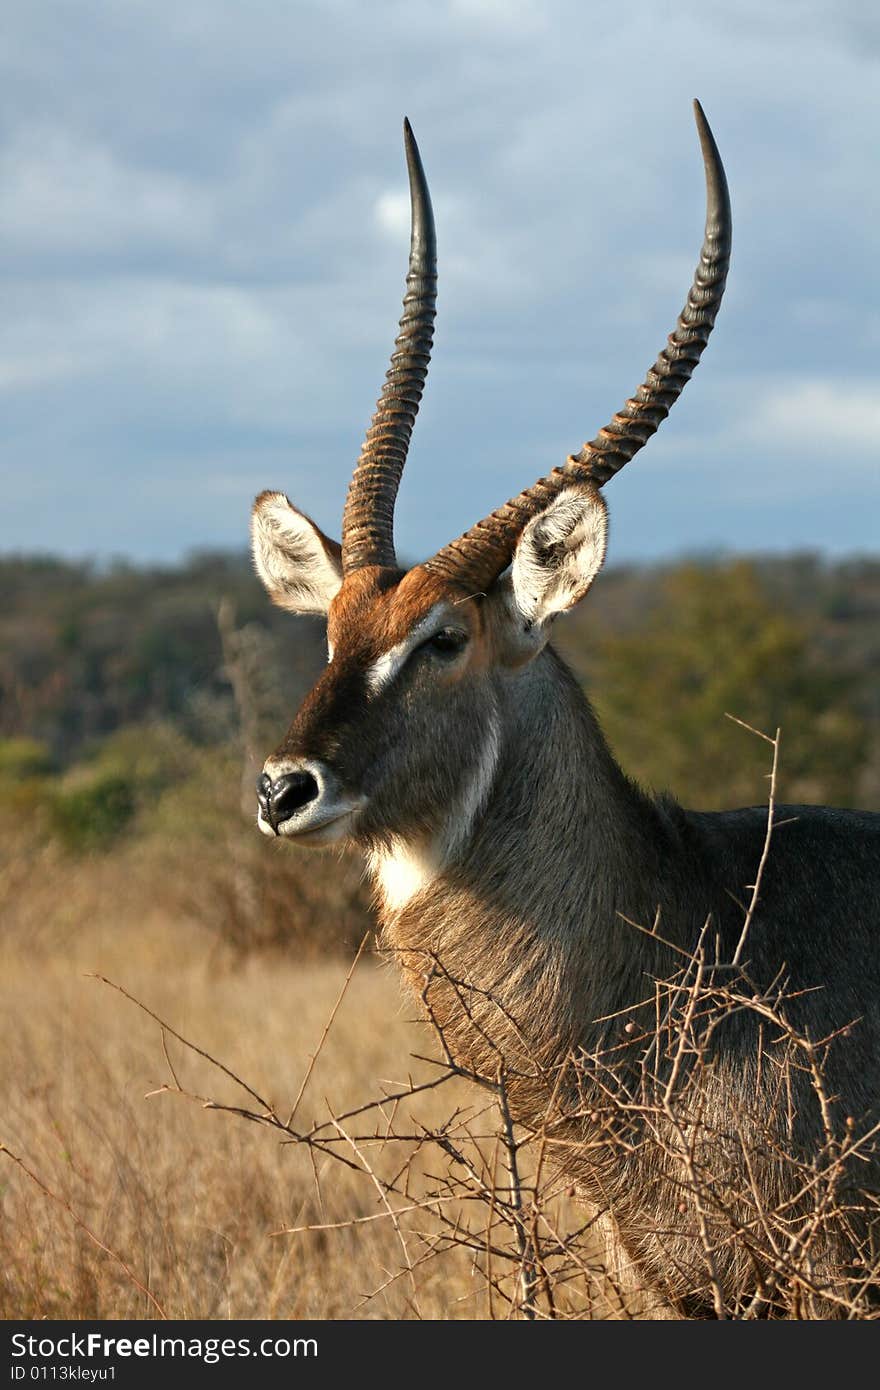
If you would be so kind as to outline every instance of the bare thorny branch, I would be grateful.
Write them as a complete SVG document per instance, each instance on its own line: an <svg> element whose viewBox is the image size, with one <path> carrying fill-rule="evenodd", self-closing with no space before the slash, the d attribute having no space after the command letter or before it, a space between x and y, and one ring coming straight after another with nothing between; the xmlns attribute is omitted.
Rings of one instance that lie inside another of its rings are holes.
<svg viewBox="0 0 880 1390"><path fill-rule="evenodd" d="M329 1022L308 1065L287 1122L261 1092L112 981L102 980L144 1011L159 1027L171 1079L161 1089L275 1130L282 1142L306 1148L311 1159L337 1162L366 1178L378 1201L377 1211L341 1220L308 1221L274 1232L289 1239L388 1221L395 1231L414 1314L418 1316L419 1274L431 1259L466 1256L491 1315L534 1319L632 1315L633 1299L610 1281L593 1237L594 1216L574 1219L561 1196L567 1155L585 1143L572 1135L593 1127L593 1147L618 1146L622 1156L645 1144L654 1146L660 1163L676 1173L683 1223L694 1222L691 1276L718 1318L873 1316L870 1301L880 1275L866 1250L857 1254L851 1272L825 1273L830 1233L864 1215L853 1195L853 1175L877 1139L876 1129L858 1135L850 1118L838 1133L823 1071L831 1038L817 1043L799 1034L786 1017L787 997L777 982L762 994L742 972L714 972L705 952L708 923L688 964L673 979L655 982L657 1024L653 1031L629 1034L629 1043L642 1049L638 1078L617 1068L617 1051L572 1057L550 1078L546 1119L540 1127L518 1125L510 1105L509 1078L500 1062L495 1076L482 1076L455 1063L428 999L427 1012L441 1051L428 1078L384 1085L376 1096L340 1114L326 1101L327 1118L297 1130L293 1123L329 1029ZM765 1134L758 1144L746 1117L726 1116L722 1128L704 1113L696 1080L711 1063L712 1038L723 1022L745 1011L761 1022L762 1065L779 1069L781 1095L790 1090L793 1076L807 1078L825 1141L808 1157ZM244 1105L199 1094L186 1087L166 1051L169 1036L244 1092ZM453 1108L442 1123L427 1126L412 1111L421 1098L464 1080L484 1093L486 1105ZM732 1307L718 1269L735 1249L755 1270L753 1293L745 1302ZM762 1173L769 1158L787 1173L786 1196L769 1203ZM735 1184L725 1160L733 1134L739 1147L739 1178ZM400 1276L389 1273L371 1297L377 1296ZM351 969L331 1015L335 1019L351 977ZM590 1098L571 1105L572 1093Z"/></svg>
<svg viewBox="0 0 880 1390"><path fill-rule="evenodd" d="M828 1057L842 1037L811 1039L791 1022L796 998L780 977L761 990L749 976L745 954L751 930L759 928L760 888L773 837L779 732L773 746L766 839L733 960L721 961L708 919L692 952L675 947L676 970L670 978L650 981L639 1003L598 1023L618 1026L610 1043L594 1053L570 1054L553 1069L531 1057L521 1031L497 999L450 975L436 955L425 951L421 1004L436 1045L435 1056L415 1057L422 1070L343 1111L325 1101L326 1117L297 1128L297 1117L365 946L363 940L289 1106L282 1107L115 982L94 976L143 1011L159 1029L169 1080L152 1093L175 1094L274 1131L280 1142L305 1150L313 1167L319 1221L299 1220L272 1233L280 1239L307 1240L312 1232L360 1231L388 1221L400 1252L401 1269L386 1271L367 1303L403 1277L409 1287L409 1308L419 1317L420 1278L432 1260L466 1259L476 1302L491 1316L528 1319L648 1316L663 1292L653 1286L634 1296L607 1267L595 1233L616 1200L613 1191L585 1210L569 1202L572 1171L601 1173L648 1151L674 1200L658 1217L656 1235L668 1241L670 1265L706 1313L717 1318L878 1317L880 1203L858 1183L880 1139L877 1126L860 1132L856 1118L839 1115L826 1077ZM707 1101L718 1030L745 1020L755 1033L754 1075L772 1080L782 1121L750 1112L718 1114ZM495 1070L484 1075L460 1063L432 1004L432 987L439 981L476 1029ZM324 1207L318 1172L338 1163L364 1181L377 1209L337 1220ZM187 1052L213 1069L239 1093L228 1100L199 1093L185 1079ZM540 1123L524 1124L511 1098L520 1084L543 1088L547 1106ZM732 1296L723 1271L733 1263L749 1271L747 1297ZM87 1235L116 1260L161 1315L161 1306L145 1282L84 1226ZM797 1121L812 1106L816 1141L810 1150L797 1140ZM444 1119L428 1123L419 1112L451 1087ZM525 1061L516 1072L504 1058L503 1037L514 1037ZM183 1049L184 1059L171 1060L169 1038ZM8 1155L54 1198L17 1156ZM498 1040L484 1020L497 1016ZM661 939L657 923L639 929ZM463 1084L472 1100L461 1104Z"/></svg>

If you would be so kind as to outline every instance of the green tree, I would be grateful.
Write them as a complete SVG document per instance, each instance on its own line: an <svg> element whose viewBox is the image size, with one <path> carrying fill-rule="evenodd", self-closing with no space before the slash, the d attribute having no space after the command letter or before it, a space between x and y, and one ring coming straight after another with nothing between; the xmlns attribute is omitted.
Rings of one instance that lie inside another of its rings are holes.
<svg viewBox="0 0 880 1390"><path fill-rule="evenodd" d="M600 639L590 691L616 755L631 777L657 790L669 790L686 805L705 808L753 804L766 800L770 746L725 718L728 713L771 735L782 728L777 798L791 802L856 803L858 774L866 758L867 727L852 702L853 678L820 660L806 624L769 602L752 565L744 561L717 568L684 565L663 577L656 605L636 631Z"/></svg>
<svg viewBox="0 0 880 1390"><path fill-rule="evenodd" d="M49 751L45 744L35 739L24 737L0 739L0 783L5 784L16 783L47 775L51 770L51 759Z"/></svg>

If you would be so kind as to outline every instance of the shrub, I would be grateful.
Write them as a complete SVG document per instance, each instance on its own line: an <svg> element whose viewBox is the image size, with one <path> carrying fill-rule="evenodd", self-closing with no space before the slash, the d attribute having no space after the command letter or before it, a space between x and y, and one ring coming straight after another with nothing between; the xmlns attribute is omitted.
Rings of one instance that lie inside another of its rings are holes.
<svg viewBox="0 0 880 1390"><path fill-rule="evenodd" d="M112 772L97 770L76 777L69 783L60 785L51 796L51 827L68 849L83 850L101 848L113 841L126 827L134 815L136 803L133 787L126 778Z"/></svg>
<svg viewBox="0 0 880 1390"><path fill-rule="evenodd" d="M143 727L135 726L121 730L102 742L90 759L77 765L48 791L50 827L67 848L74 851L94 850L109 846L130 825L136 814L152 803L172 784L185 778L193 766L194 755L186 740L169 727L157 724Z"/></svg>
<svg viewBox="0 0 880 1390"><path fill-rule="evenodd" d="M0 783L20 782L47 775L51 772L51 759L49 751L45 744L35 739L24 737L0 739Z"/></svg>
<svg viewBox="0 0 880 1390"><path fill-rule="evenodd" d="M748 803L763 771L761 746L723 718L725 711L772 735L781 726L784 754L780 801L858 804L858 785L867 754L868 728L856 706L853 675L819 659L800 620L778 609L768 598L751 563L740 561L710 570L694 565L680 566L663 579L645 626L600 640L591 688L602 723L627 773L657 790L668 789L685 804L715 808Z"/></svg>

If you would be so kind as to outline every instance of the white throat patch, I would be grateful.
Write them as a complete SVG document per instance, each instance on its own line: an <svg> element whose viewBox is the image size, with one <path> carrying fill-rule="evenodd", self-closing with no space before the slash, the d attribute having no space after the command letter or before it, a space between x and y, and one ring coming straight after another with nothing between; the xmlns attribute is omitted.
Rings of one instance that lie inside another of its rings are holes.
<svg viewBox="0 0 880 1390"><path fill-rule="evenodd" d="M428 886L436 876L440 866L434 843L423 847L416 847L396 838L390 848L371 852L369 858L369 869L379 888L385 910L396 914L418 893Z"/></svg>
<svg viewBox="0 0 880 1390"><path fill-rule="evenodd" d="M485 807L492 787L500 753L500 730L497 715L493 714L476 771L456 805L451 808L448 821L441 831L429 841L411 842L395 837L389 848L369 852L368 868L379 888L385 910L393 914L398 913L419 893L425 890L464 850L472 833L476 819Z"/></svg>

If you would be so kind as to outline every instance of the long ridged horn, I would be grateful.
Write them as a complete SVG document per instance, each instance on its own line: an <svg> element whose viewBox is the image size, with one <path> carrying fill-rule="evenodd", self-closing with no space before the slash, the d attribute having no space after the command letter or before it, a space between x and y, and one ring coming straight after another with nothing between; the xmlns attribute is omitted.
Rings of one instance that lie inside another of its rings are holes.
<svg viewBox="0 0 880 1390"><path fill-rule="evenodd" d="M342 524L342 559L345 573L369 565L392 566L396 564L393 534L394 505L430 362L436 297L436 236L429 192L417 145L408 120L403 123L411 202L411 240L409 264L400 328L383 389L348 490Z"/></svg>
<svg viewBox="0 0 880 1390"><path fill-rule="evenodd" d="M707 207L703 247L694 280L675 329L640 387L598 435L564 463L439 551L425 568L461 581L476 592L484 590L510 563L516 543L528 521L565 488L588 482L600 486L614 476L658 429L695 369L712 329L725 287L730 256L732 229L727 182L718 150L699 101L693 103L705 168Z"/></svg>

